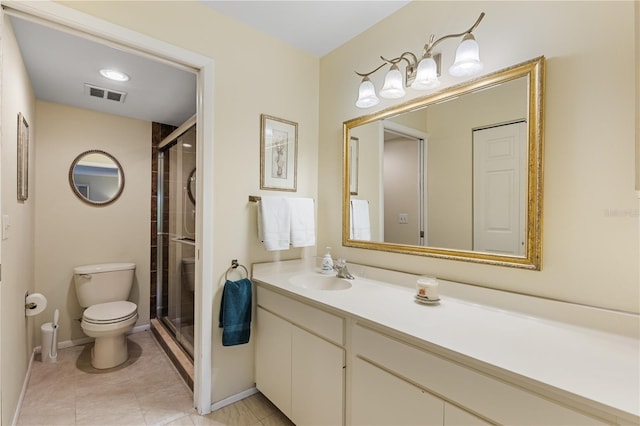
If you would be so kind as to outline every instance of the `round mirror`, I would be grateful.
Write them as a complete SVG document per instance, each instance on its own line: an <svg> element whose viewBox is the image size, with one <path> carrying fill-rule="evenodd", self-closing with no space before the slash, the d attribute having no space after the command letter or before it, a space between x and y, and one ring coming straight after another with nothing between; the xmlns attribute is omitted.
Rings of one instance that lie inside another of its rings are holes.
<svg viewBox="0 0 640 426"><path fill-rule="evenodd" d="M195 205L196 201L195 199L196 183L196 169L194 168L190 173L187 180L187 190L188 196L192 203Z"/></svg>
<svg viewBox="0 0 640 426"><path fill-rule="evenodd" d="M120 164L112 155L100 150L91 150L82 153L76 157L71 166L69 172L69 183L75 195L80 199L88 204L100 206L108 205L118 199L123 190L125 181L123 170Z"/></svg>

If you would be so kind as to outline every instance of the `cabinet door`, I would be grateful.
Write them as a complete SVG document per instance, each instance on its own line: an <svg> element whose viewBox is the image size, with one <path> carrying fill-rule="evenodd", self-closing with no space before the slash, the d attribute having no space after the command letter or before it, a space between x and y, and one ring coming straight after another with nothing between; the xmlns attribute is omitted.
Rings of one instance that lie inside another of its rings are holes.
<svg viewBox="0 0 640 426"><path fill-rule="evenodd" d="M489 423L475 416L468 412L448 403L445 403L444 416L444 422L445 426L489 426Z"/></svg>
<svg viewBox="0 0 640 426"><path fill-rule="evenodd" d="M299 426L312 425L335 426L344 424L344 410L343 406L344 396L344 376L345 354L343 349L328 342L297 327L292 326L292 421Z"/></svg>
<svg viewBox="0 0 640 426"><path fill-rule="evenodd" d="M291 324L263 309L258 306L256 322L256 352L255 363L256 387L287 416L291 418Z"/></svg>
<svg viewBox="0 0 640 426"><path fill-rule="evenodd" d="M368 426L409 425L443 425L444 401L405 381L359 358L355 358L352 375L351 400L351 424L356 425Z"/></svg>

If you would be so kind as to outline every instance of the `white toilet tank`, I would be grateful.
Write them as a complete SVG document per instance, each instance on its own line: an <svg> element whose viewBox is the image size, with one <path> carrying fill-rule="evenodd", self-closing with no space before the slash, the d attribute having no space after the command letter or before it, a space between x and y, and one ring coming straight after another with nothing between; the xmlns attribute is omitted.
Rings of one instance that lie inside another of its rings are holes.
<svg viewBox="0 0 640 426"><path fill-rule="evenodd" d="M119 301L126 301L129 297L132 286L135 269L135 263L111 263L107 264L100 264L80 266L74 268L74 280L78 301L82 307L87 307L98 304L103 303Z"/></svg>

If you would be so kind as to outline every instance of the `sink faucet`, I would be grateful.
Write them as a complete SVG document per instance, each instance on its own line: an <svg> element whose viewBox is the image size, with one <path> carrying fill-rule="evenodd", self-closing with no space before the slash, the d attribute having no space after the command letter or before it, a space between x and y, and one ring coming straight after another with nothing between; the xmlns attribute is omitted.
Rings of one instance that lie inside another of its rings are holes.
<svg viewBox="0 0 640 426"><path fill-rule="evenodd" d="M333 267L337 272L337 278L354 279L355 277L348 271L346 261L344 258L339 258Z"/></svg>

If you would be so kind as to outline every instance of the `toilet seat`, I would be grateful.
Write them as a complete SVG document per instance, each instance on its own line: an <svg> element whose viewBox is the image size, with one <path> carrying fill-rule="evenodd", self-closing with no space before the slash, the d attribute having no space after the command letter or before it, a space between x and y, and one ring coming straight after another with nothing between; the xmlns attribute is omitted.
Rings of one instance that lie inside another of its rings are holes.
<svg viewBox="0 0 640 426"><path fill-rule="evenodd" d="M112 324L126 321L136 316L137 316L137 305L128 301L117 301L115 302L111 302L93 305L86 309L83 314L83 321L92 324Z"/></svg>

